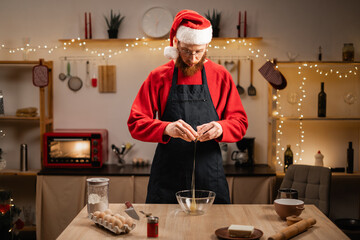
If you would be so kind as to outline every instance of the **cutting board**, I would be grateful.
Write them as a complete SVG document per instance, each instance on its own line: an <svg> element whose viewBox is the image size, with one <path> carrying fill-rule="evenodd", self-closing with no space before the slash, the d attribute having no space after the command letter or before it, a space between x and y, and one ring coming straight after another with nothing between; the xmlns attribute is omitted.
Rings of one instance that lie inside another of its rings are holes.
<svg viewBox="0 0 360 240"><path fill-rule="evenodd" d="M100 65L98 66L99 84L99 88L98 88L100 93L115 93L116 91L116 66L114 65Z"/></svg>

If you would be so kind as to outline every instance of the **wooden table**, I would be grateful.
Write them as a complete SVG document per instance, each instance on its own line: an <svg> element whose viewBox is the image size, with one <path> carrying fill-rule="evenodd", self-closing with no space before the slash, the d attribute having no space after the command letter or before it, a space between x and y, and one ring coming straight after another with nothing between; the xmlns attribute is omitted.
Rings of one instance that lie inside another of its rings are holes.
<svg viewBox="0 0 360 240"><path fill-rule="evenodd" d="M281 220L276 213L273 205L268 204L254 205L213 205L206 214L199 216L191 216L184 213L177 204L134 204L135 210L139 211L150 212L159 218L159 239L218 239L215 234L215 230L219 228L226 227L232 224L252 225L263 231L264 234L261 239L266 239L287 226L285 221ZM63 232L59 236L58 240L79 239L89 240L94 239L146 239L147 235L147 224L146 219L142 215L140 221L136 221L136 227L129 234L121 235L115 235L111 232L95 225L91 220L87 218L87 210L85 206L81 211ZM311 240L312 239L350 239L319 210L313 205L305 205L305 209L300 217L305 218L313 217L318 221L311 229L291 239ZM124 214L125 204L110 204L110 208L115 213Z"/></svg>

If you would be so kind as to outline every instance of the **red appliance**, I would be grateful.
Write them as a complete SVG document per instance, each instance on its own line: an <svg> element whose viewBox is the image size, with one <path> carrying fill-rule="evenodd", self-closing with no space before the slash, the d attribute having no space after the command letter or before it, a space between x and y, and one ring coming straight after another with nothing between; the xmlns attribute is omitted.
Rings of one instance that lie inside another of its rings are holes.
<svg viewBox="0 0 360 240"><path fill-rule="evenodd" d="M105 129L57 129L53 132L44 133L43 142L44 146L43 165L44 168L100 168L108 159L108 131Z"/></svg>

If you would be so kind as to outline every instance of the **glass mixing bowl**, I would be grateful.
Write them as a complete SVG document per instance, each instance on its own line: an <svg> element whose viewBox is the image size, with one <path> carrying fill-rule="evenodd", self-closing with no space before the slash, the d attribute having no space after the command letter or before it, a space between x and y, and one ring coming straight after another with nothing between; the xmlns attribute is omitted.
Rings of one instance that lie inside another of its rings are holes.
<svg viewBox="0 0 360 240"><path fill-rule="evenodd" d="M184 190L176 193L176 197L179 204L182 210L186 213L192 215L201 215L207 212L208 209L210 208L214 201L216 195L215 192L210 191L206 190L195 190L194 198L191 190Z"/></svg>

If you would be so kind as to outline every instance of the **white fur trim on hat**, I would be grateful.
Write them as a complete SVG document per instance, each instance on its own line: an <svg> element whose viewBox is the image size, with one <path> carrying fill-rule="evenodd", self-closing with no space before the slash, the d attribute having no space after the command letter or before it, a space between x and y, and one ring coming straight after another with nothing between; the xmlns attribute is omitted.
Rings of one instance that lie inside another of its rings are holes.
<svg viewBox="0 0 360 240"><path fill-rule="evenodd" d="M206 44L210 43L210 42L212 38L212 28L211 26L202 30L190 28L182 25L180 25L176 33L176 38L181 42L183 42L187 44L192 44L199 45Z"/></svg>
<svg viewBox="0 0 360 240"><path fill-rule="evenodd" d="M164 48L164 56L170 59L177 59L178 55L179 57L179 53L177 49L177 48L170 46L168 46Z"/></svg>

